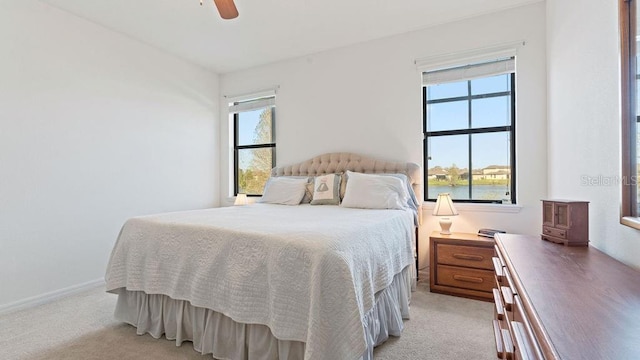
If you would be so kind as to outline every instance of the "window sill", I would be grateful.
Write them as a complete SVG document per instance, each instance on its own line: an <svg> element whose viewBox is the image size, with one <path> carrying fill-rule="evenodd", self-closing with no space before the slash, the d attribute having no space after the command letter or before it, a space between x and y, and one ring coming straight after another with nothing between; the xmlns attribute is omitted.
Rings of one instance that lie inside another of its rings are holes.
<svg viewBox="0 0 640 360"><path fill-rule="evenodd" d="M485 212L508 213L519 213L523 207L521 205L507 204L493 204L471 203L454 203L455 208L460 211L471 212ZM428 212L433 210L435 206L435 202L423 202L422 208Z"/></svg>
<svg viewBox="0 0 640 360"><path fill-rule="evenodd" d="M625 217L621 217L620 222L622 225L625 225L635 229L639 229L640 231L640 217L636 217L624 216Z"/></svg>

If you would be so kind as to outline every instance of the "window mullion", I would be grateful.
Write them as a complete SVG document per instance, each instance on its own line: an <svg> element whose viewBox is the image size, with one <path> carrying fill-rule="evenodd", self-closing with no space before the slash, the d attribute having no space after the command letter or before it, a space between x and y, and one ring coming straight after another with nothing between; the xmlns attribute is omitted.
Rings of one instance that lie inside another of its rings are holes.
<svg viewBox="0 0 640 360"><path fill-rule="evenodd" d="M461 135L483 133L500 132L511 131L512 127L510 126L498 126L494 127L479 128L469 129L447 130L427 132L426 136L433 137L440 136L457 135Z"/></svg>
<svg viewBox="0 0 640 360"><path fill-rule="evenodd" d="M423 85L422 89L423 107L422 105L423 115L423 150L424 164L426 165L423 169L423 178L426 185L422 200L426 200L428 197L429 188L428 181L428 173L430 156L429 145L429 140L427 124L427 109L428 105L427 98L427 87Z"/></svg>
<svg viewBox="0 0 640 360"><path fill-rule="evenodd" d="M468 198L470 199L474 198L472 196L472 135L471 132L468 136ZM472 127L472 100L471 93L472 95L471 86L471 81L467 81L468 99L468 128L471 129Z"/></svg>
<svg viewBox="0 0 640 360"><path fill-rule="evenodd" d="M426 104L432 104L443 103L448 102L461 101L469 99L483 99L487 98L500 97L508 96L512 93L509 91L505 91L503 92L492 93L484 94L471 95L456 97L448 98L444 98L431 100L427 100Z"/></svg>
<svg viewBox="0 0 640 360"><path fill-rule="evenodd" d="M274 143L267 143L263 144L245 145L239 145L235 147L239 150L248 149L270 148L272 148L276 146L276 144Z"/></svg>
<svg viewBox="0 0 640 360"><path fill-rule="evenodd" d="M510 130L510 150L509 148L510 153L509 164L511 168L511 172L509 176L510 188L510 195L511 203L514 204L516 203L516 163L515 159L516 153L516 133L515 128L516 124L515 120L516 112L515 73L512 73L510 77L510 83L511 114L510 119L511 123Z"/></svg>
<svg viewBox="0 0 640 360"><path fill-rule="evenodd" d="M233 113L234 125L234 175L233 179L234 185L234 196L237 196L239 189L238 183L239 171L238 172L239 166L239 151L238 147L239 139L239 132L238 128L239 124L239 113Z"/></svg>

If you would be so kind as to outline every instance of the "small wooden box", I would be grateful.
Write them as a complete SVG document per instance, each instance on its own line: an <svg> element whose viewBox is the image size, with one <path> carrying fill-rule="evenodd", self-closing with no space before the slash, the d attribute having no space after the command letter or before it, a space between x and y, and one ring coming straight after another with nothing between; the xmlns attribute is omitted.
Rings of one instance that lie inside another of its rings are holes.
<svg viewBox="0 0 640 360"><path fill-rule="evenodd" d="M543 206L543 219L541 239L570 246L587 246L589 242L588 202L584 201L558 200L542 200Z"/></svg>

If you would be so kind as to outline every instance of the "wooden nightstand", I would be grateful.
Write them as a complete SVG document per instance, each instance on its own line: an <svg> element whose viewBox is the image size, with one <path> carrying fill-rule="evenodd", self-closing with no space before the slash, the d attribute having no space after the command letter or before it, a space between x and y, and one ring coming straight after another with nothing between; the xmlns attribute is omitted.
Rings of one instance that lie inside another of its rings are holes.
<svg viewBox="0 0 640 360"><path fill-rule="evenodd" d="M433 231L430 237L430 291L434 292L488 301L493 301L493 290L496 286L492 258L494 254L494 242L492 238L481 237L474 234L464 233L453 233L449 235L442 235L437 231Z"/></svg>

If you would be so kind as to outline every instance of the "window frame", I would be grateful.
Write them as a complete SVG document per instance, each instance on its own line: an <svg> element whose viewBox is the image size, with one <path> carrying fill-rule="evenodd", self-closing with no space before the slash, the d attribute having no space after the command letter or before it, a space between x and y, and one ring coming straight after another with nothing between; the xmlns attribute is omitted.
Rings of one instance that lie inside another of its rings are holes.
<svg viewBox="0 0 640 360"><path fill-rule="evenodd" d="M276 135L275 131L276 113L276 105L271 105L259 108L236 112L233 113L233 118L234 160L233 158L234 164L234 188L233 197L238 195L239 186L238 183L239 179L238 175L239 171L239 151L246 149L259 149L268 148L272 149L272 161L271 168L276 167ZM271 142L269 143L243 145L239 145L239 129L240 113L261 109L271 108ZM259 197L263 194L245 194L249 197ZM236 106L240 101L232 103Z"/></svg>
<svg viewBox="0 0 640 360"><path fill-rule="evenodd" d="M423 109L423 157L424 167L423 171L424 185L424 201L431 202L437 201L435 198L431 199L429 197L428 185L429 153L429 139L433 137L444 136L482 134L497 132L504 132L508 131L511 139L511 145L509 151L509 155L511 159L510 188L510 204L516 204L516 138L515 134L516 124L516 104L515 71L508 74L510 77L510 91L506 91L473 95L471 91L471 81L476 79L460 80L467 82L467 95L431 100L427 100L427 89L429 85L422 85ZM467 101L470 110L472 100L505 96L510 94L511 125L476 128L471 128L471 112L468 113L469 119L469 127L463 129L449 130L427 131L427 124L428 120L427 111L427 106L430 104L451 102L458 101ZM459 203L503 204L501 200L489 200L473 199L453 199L454 202ZM469 191L471 196L473 183L472 168L468 165L469 177ZM471 161L472 155L471 136L469 139L468 160Z"/></svg>
<svg viewBox="0 0 640 360"><path fill-rule="evenodd" d="M636 88L638 80L636 65L637 6L635 0L619 0L620 43L621 47L620 59L621 67L621 182L621 202L620 223L640 230L640 220L638 216L637 187L637 133L638 119L636 105L637 99Z"/></svg>

